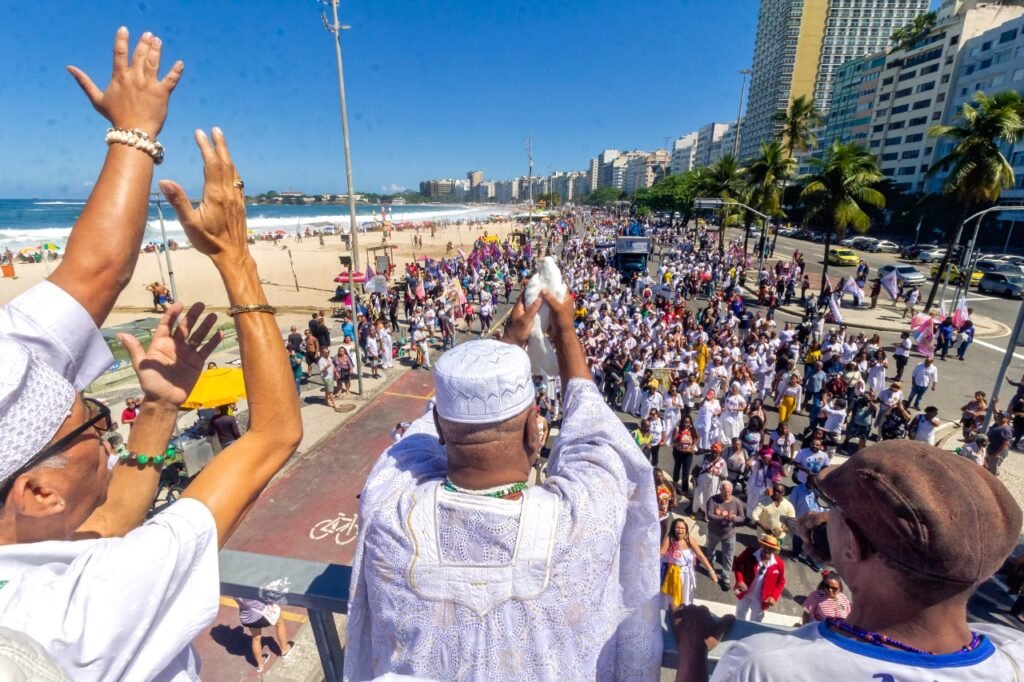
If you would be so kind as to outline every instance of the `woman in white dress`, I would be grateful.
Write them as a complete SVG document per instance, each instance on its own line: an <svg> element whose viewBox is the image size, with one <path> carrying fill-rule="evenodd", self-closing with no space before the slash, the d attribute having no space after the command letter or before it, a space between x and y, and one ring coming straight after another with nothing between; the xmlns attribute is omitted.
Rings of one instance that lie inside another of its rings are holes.
<svg viewBox="0 0 1024 682"><path fill-rule="evenodd" d="M868 370L867 387L873 391L876 396L885 388L886 375L888 364L884 351L878 350L875 353Z"/></svg>
<svg viewBox="0 0 1024 682"><path fill-rule="evenodd" d="M641 394L639 386L639 381L640 377L638 364L631 358L628 364L628 368L625 374L625 392L621 407L622 412L636 416L640 415L640 402Z"/></svg>
<svg viewBox="0 0 1024 682"><path fill-rule="evenodd" d="M739 382L734 382L730 388L730 394L725 398L721 419L721 426L723 435L727 443L739 437L745 426L744 416L747 406L747 402L740 390Z"/></svg>
<svg viewBox="0 0 1024 682"><path fill-rule="evenodd" d="M679 393L675 385L672 385L664 398L662 414L664 441L668 443L673 442L675 431L682 413L684 402L683 398Z"/></svg>
<svg viewBox="0 0 1024 682"><path fill-rule="evenodd" d="M379 343L383 368L388 369L393 368L393 344L392 337L390 332L383 322L378 322L378 328L377 332Z"/></svg>
<svg viewBox="0 0 1024 682"><path fill-rule="evenodd" d="M713 391L708 391L704 402L701 406L694 424L699 436L698 450L708 450L716 443L721 443L722 439L721 427L719 419L721 412L721 406Z"/></svg>
<svg viewBox="0 0 1024 682"><path fill-rule="evenodd" d="M688 525L683 518L677 518L672 523L668 534L663 538L661 548L661 562L666 565L661 590L665 609L670 610L693 603L693 596L696 586L695 564L699 560L706 568L713 582L717 583L717 575L698 543L690 537Z"/></svg>
<svg viewBox="0 0 1024 682"><path fill-rule="evenodd" d="M719 492L721 481L727 477L727 461L721 456L722 450L722 443L715 443L704 457L699 467L695 485L691 512L704 517L707 502Z"/></svg>

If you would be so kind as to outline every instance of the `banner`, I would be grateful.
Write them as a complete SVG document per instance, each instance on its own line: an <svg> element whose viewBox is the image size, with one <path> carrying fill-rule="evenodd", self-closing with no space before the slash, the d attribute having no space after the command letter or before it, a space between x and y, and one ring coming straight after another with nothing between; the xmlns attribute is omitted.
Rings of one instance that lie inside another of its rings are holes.
<svg viewBox="0 0 1024 682"><path fill-rule="evenodd" d="M833 296L829 296L829 307L832 314L834 318L836 323L842 323L843 319L837 300L837 296L831 295Z"/></svg>
<svg viewBox="0 0 1024 682"><path fill-rule="evenodd" d="M881 286L891 298L893 302L896 302L898 298L898 292L897 275L895 270L893 270L880 279Z"/></svg>
<svg viewBox="0 0 1024 682"><path fill-rule="evenodd" d="M959 329L963 327L964 323L971 319L970 318L967 303L965 298L961 298L954 311L952 317L954 325Z"/></svg>
<svg viewBox="0 0 1024 682"><path fill-rule="evenodd" d="M852 295L859 301L863 299L865 293L852 277L846 279L847 280L843 288L843 291Z"/></svg>

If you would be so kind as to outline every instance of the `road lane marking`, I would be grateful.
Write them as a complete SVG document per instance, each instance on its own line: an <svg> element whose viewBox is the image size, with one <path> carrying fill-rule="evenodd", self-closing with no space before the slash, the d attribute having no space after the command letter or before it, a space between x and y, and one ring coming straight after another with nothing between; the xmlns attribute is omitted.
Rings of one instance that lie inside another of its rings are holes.
<svg viewBox="0 0 1024 682"><path fill-rule="evenodd" d="M300 623L305 623L308 619L306 615L292 613L283 609L282 608L280 617L285 620ZM221 595L218 602L223 606L231 607L237 609L238 605L236 601L233 598Z"/></svg>
<svg viewBox="0 0 1024 682"><path fill-rule="evenodd" d="M975 339L974 342L981 346L995 350L1001 353L1006 353L1008 349L1004 348L1000 348L993 344L986 341L982 341L981 339ZM1024 359L1024 356L1019 353L1014 353L1014 357L1018 359Z"/></svg>

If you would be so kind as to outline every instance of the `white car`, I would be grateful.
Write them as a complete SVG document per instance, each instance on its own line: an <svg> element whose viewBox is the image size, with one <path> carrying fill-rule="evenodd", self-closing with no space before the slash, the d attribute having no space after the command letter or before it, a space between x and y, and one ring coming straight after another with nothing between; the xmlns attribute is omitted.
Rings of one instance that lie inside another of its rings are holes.
<svg viewBox="0 0 1024 682"><path fill-rule="evenodd" d="M935 262L940 262L944 257L946 253L946 248L932 248L930 249L923 249L918 253L917 260L924 263Z"/></svg>
<svg viewBox="0 0 1024 682"><path fill-rule="evenodd" d="M887 252L896 253L900 252L900 246L892 241L882 240L869 245L868 251L875 253Z"/></svg>
<svg viewBox="0 0 1024 682"><path fill-rule="evenodd" d="M840 246L849 247L854 247L854 241L859 237L849 237L840 241L839 244Z"/></svg>
<svg viewBox="0 0 1024 682"><path fill-rule="evenodd" d="M884 277L894 270L899 281L906 285L923 286L927 281L926 277L918 270L913 266L901 263L882 266L878 271L878 277Z"/></svg>

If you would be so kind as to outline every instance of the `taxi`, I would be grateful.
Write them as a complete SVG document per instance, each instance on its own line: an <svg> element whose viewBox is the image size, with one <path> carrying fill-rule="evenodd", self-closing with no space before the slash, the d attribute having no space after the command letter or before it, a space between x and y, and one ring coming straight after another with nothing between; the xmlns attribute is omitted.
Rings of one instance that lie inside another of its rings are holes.
<svg viewBox="0 0 1024 682"><path fill-rule="evenodd" d="M840 247L830 249L828 260L829 264L843 266L851 265L855 266L859 264L860 258L852 249Z"/></svg>
<svg viewBox="0 0 1024 682"><path fill-rule="evenodd" d="M961 283L963 278L963 274L958 266L954 264L949 264L949 281L956 284ZM971 273L969 286L976 286L980 281L984 274L981 270L976 270ZM936 263L931 267L930 276L933 280L938 276L941 263Z"/></svg>

